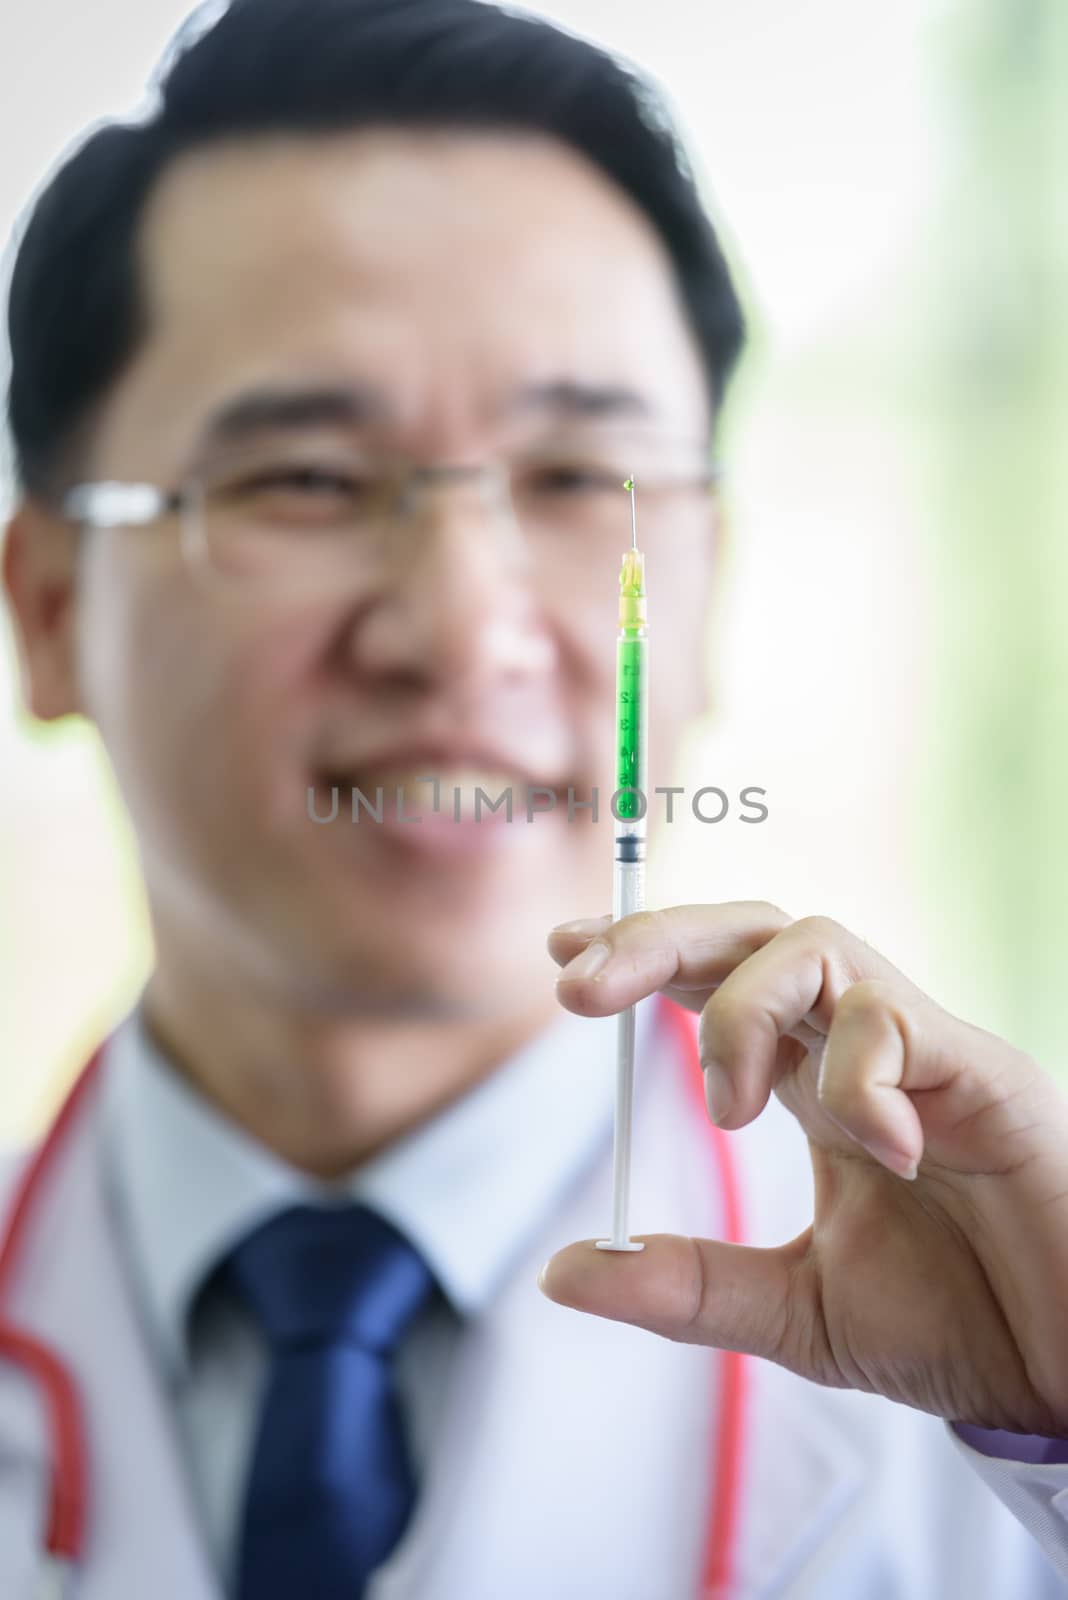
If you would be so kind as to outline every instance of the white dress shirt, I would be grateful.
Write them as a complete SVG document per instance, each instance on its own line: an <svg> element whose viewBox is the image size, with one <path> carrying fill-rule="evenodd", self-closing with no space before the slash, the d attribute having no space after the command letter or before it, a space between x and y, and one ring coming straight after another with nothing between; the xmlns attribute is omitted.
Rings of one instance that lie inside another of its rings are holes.
<svg viewBox="0 0 1068 1600"><path fill-rule="evenodd" d="M193 1310L198 1291L233 1245L262 1221L297 1202L358 1199L390 1219L425 1257L448 1299L434 1301L415 1323L397 1356L396 1375L417 1473L430 1456L465 1319L478 1317L562 1198L611 1149L616 1019L580 1019L565 1013L540 1037L441 1112L373 1158L344 1183L324 1184L301 1174L246 1134L181 1077L150 1037L138 1006L114 1035L102 1099L109 1199L132 1292L172 1404L209 1550L225 1585L232 1584L238 1552L239 1519L268 1362L263 1337L238 1299L216 1283ZM640 1033L648 1038L653 1009L646 1004L639 1011Z"/></svg>

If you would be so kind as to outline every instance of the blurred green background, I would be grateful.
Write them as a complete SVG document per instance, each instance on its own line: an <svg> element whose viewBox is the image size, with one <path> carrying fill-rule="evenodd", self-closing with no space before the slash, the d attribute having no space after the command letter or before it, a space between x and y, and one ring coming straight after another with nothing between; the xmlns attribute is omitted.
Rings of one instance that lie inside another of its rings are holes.
<svg viewBox="0 0 1068 1600"><path fill-rule="evenodd" d="M644 63L667 89L746 294L754 339L724 425L732 524L729 557L708 640L715 710L691 740L684 782L767 789L766 824L675 827L654 862L649 895L656 901L769 897L797 915L824 911L859 932L951 1010L1012 1039L1068 1082L1063 967L1068 946L1068 856L1062 840L1068 659L1062 616L1068 569L1068 184L1068 9L1063 0L903 0L889 8L858 7L850 0L568 1L531 7ZM0 1144L37 1127L85 1051L133 1000L151 957L134 844L93 731L78 725L36 729L20 711L13 642L0 624ZM7 231L49 164L90 119L129 108L184 6L156 0L99 0L88 13L43 0L0 17L0 58L9 137L0 160L0 222Z"/></svg>

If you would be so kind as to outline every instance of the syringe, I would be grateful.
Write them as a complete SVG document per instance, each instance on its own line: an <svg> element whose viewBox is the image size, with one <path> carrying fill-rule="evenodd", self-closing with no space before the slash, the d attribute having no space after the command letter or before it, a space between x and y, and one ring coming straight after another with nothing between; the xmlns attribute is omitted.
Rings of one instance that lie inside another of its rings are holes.
<svg viewBox="0 0 1068 1600"><path fill-rule="evenodd" d="M644 557L637 547L635 482L631 476L622 485L631 495L632 545L624 554L620 579L617 656L616 798L614 812L614 882L613 921L644 908L647 721L646 715L647 641ZM611 1238L595 1241L599 1250L640 1251L644 1244L628 1239L628 1216L636 1009L631 1005L618 1018L613 1177L613 1217Z"/></svg>

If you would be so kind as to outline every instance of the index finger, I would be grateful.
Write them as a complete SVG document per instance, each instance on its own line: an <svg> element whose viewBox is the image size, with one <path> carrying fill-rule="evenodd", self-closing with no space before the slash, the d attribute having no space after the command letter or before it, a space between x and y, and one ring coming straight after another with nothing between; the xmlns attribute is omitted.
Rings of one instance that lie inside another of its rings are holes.
<svg viewBox="0 0 1068 1600"><path fill-rule="evenodd" d="M742 962L765 945L793 920L771 903L757 901L686 905L636 913L599 928L585 924L564 924L550 933L549 952L564 968L557 978L557 996L566 1008L581 1015L600 1016L613 1014L657 991L664 991L691 1009L699 1011L710 993Z"/></svg>

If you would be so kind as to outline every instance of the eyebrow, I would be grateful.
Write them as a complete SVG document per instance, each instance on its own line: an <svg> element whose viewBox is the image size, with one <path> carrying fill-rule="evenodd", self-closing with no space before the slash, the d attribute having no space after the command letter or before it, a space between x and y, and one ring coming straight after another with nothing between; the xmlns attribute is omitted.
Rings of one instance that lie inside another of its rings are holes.
<svg viewBox="0 0 1068 1600"><path fill-rule="evenodd" d="M263 432L286 429L305 429L327 425L357 426L384 419L388 409L382 393L366 386L293 389L265 386L238 393L210 415L197 438L197 454L216 446L245 442Z"/></svg>
<svg viewBox="0 0 1068 1600"><path fill-rule="evenodd" d="M598 385L583 383L572 379L559 378L524 385L507 396L504 409L507 414L536 412L552 416L570 418L579 417L652 416L653 408L647 397L637 390L623 385Z"/></svg>
<svg viewBox="0 0 1068 1600"><path fill-rule="evenodd" d="M355 427L388 421L392 411L384 391L365 385L292 389L265 386L239 393L210 415L197 439L196 455L224 445L246 442L267 431L310 429L329 425ZM649 418L654 411L646 395L625 385L597 385L563 377L521 385L506 397L501 413L507 416L538 414L558 419L633 417Z"/></svg>

